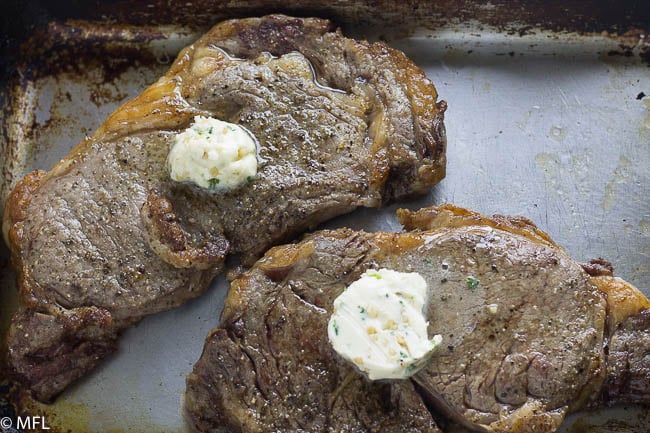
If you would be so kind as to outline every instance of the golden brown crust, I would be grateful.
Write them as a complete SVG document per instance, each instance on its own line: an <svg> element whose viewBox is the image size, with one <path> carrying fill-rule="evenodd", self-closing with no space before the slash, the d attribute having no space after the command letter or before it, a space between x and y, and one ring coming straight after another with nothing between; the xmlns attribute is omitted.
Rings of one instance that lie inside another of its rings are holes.
<svg viewBox="0 0 650 433"><path fill-rule="evenodd" d="M546 233L538 229L534 223L525 217L517 216L506 216L498 215L488 216L451 204L443 204L438 206L433 206L414 211L406 209L398 209L397 213L399 221L407 231L420 230L427 230L439 228L456 228L475 225L488 226L523 236L538 243L554 247L564 251L561 247L556 244Z"/></svg>
<svg viewBox="0 0 650 433"><path fill-rule="evenodd" d="M7 199L2 225L4 238L12 253L12 263L18 277L18 285L23 307L34 307L39 304L35 298L33 293L35 288L30 282L31 278L31 274L23 262L20 252L20 245L22 244L23 230L23 221L27 218L26 209L34 191L39 188L42 184L46 177L47 173L41 170L36 170L26 175L16 186Z"/></svg>
<svg viewBox="0 0 650 433"><path fill-rule="evenodd" d="M146 239L150 247L161 259L177 268L194 268L200 270L206 270L212 268L219 268L222 264L228 251L229 244L227 240L221 236L215 236L209 239L200 247L192 246L180 224L170 201L155 190L151 190L141 210L141 218L145 231Z"/></svg>
<svg viewBox="0 0 650 433"><path fill-rule="evenodd" d="M18 224L26 218L25 209L30 199L32 192L38 188L42 183L47 173L41 170L37 170L26 175L16 186L7 199L6 206L3 217L2 228L5 240L11 249L15 250L19 244L16 236L20 236Z"/></svg>
<svg viewBox="0 0 650 433"><path fill-rule="evenodd" d="M399 82L405 83L405 93L411 105L412 118L418 135L422 135L424 148L418 150L427 161L418 168L417 180L415 184L410 185L414 194L420 194L426 192L430 187L443 179L446 174L446 141L444 132L443 119L447 104L443 101L437 102L438 95L435 88L422 69L409 60L405 54L380 42L370 45L364 41L348 41L355 44L355 50L359 52L367 52L368 57L384 59L394 65L392 69L397 73ZM392 174L390 164L399 172L399 162L387 155L386 142L391 136L393 132L385 129L387 123L380 121L374 123L377 129L373 133L374 142L373 149L373 160L374 168L371 181L374 187L378 188L386 183L387 178ZM435 126L431 129L423 126L427 124ZM380 112L375 116L383 116ZM396 196L401 195L397 191Z"/></svg>
<svg viewBox="0 0 650 433"><path fill-rule="evenodd" d="M271 249L264 259L260 260L256 266L260 269L273 281L279 281L285 278L288 272L299 262L310 256L314 251L313 243L307 242L299 244L290 244L283 248L276 247Z"/></svg>
<svg viewBox="0 0 650 433"><path fill-rule="evenodd" d="M602 276L591 277L591 282L601 291L606 294L607 300L608 316L608 325L607 325L611 335L616 328L628 318L637 315L642 311L650 308L650 300L634 286L620 278L607 275L600 275Z"/></svg>
<svg viewBox="0 0 650 433"><path fill-rule="evenodd" d="M416 125L424 119L432 119L434 130L432 131L422 127L420 132L424 134L426 146L423 150L430 163L424 165L419 168L419 185L413 188L420 193L427 190L433 185L441 181L446 176L446 142L443 123L443 117L448 105L443 101L437 102L438 95L435 88L422 69L408 59L406 55L401 51L386 47L400 74L399 80L406 83L408 97L412 104L413 120ZM433 135L440 134L439 138Z"/></svg>

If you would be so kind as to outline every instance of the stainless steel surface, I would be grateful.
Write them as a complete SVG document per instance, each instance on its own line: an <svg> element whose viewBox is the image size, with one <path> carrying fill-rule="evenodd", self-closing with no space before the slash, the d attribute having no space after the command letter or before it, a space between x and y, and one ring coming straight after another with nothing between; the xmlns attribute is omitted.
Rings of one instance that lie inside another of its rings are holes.
<svg viewBox="0 0 650 433"><path fill-rule="evenodd" d="M617 273L650 295L650 97L636 99L641 92L650 93L650 69L636 53L629 57L607 54L620 49L619 40L605 36L559 33L530 29L523 36L476 24L450 24L446 27L388 41L391 45L406 52L428 74L449 106L445 119L448 137L448 176L427 197L381 210L362 210L327 223L327 227L349 226L369 230L400 230L393 212L399 206L414 208L447 201L483 212L527 216L579 261L601 256L613 262ZM149 318L123 336L119 353L66 393L52 406L30 405L30 414L45 414L51 425L77 431L185 432L180 410L185 377L200 354L206 333L216 325L228 285L222 275L205 295L178 309ZM26 130L26 169L48 168L86 134L90 134L119 103L137 94L160 75L179 48L197 36L194 32L168 28L159 37L143 45L161 63L134 65L106 81L101 66L40 77L18 98L26 116L34 114L33 130ZM637 407L588 416L590 421L610 417L630 425L619 432L650 432L650 422Z"/></svg>

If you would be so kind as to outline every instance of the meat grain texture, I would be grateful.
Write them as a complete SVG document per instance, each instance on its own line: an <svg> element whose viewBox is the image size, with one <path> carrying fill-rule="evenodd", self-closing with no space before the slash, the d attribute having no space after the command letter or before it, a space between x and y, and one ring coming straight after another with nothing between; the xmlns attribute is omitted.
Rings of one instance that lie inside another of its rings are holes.
<svg viewBox="0 0 650 433"><path fill-rule="evenodd" d="M225 21L180 53L167 74L137 97L114 112L99 129L48 172L35 172L26 176L9 197L2 226L19 278L21 305L13 319L8 337L8 359L13 375L40 400L49 401L115 349L120 332L150 314L169 309L201 294L215 275L222 271L227 254L240 254L244 264L250 264L269 247L321 222L359 207L378 207L388 202L424 192L445 176L444 102L438 102L435 87L405 55L383 44L347 39L328 20L275 16ZM196 115L208 116L243 125L258 139L258 176L236 190L218 193L170 180L164 161L176 134L189 126Z"/></svg>
<svg viewBox="0 0 650 433"><path fill-rule="evenodd" d="M203 353L187 380L185 405L188 422L200 432L388 432L395 431L424 432L439 431L431 414L436 414L466 430L501 433L553 433L571 411L621 403L650 404L650 302L635 288L613 275L600 261L583 268L526 218L481 215L449 204L413 212L401 210L399 214L405 233L367 233L344 229L313 233L299 243L272 248L254 267L232 283L219 326L207 337ZM332 349L326 333L334 299L366 270L380 268L420 273L428 284L428 335L442 334L444 340L425 368L408 380L371 382Z"/></svg>

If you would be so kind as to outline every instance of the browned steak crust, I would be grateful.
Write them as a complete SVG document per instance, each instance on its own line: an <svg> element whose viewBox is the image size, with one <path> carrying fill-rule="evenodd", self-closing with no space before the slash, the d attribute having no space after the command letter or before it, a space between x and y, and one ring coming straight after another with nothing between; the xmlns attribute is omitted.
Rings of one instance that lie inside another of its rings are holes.
<svg viewBox="0 0 650 433"><path fill-rule="evenodd" d="M221 271L226 254L239 253L245 263L251 263L267 248L325 220L361 206L376 207L406 196L423 193L445 176L444 102L438 102L435 88L420 69L399 52L382 44L347 39L326 20L279 16L225 21L181 52L167 74L140 95L114 112L93 136L84 141L49 172L28 175L9 198L2 227L19 274L22 304L9 332L9 362L14 374L42 400L49 400L114 349L118 333L147 315L179 305L203 292L214 275ZM164 163L175 133L189 126L195 115L205 115L240 124L252 131L259 141L259 168L257 178L235 191L216 193L170 181Z"/></svg>
<svg viewBox="0 0 650 433"><path fill-rule="evenodd" d="M488 217L450 205L414 211L399 211L400 218L408 233L364 233L345 229L317 232L299 243L273 248L249 271L233 281L219 327L208 336L202 356L187 379L186 410L188 420L199 432L394 431L379 429L386 415L399 419L406 432L430 431L421 412L423 405L471 430L505 433L554 433L568 412L579 408L618 402L650 402L648 355L648 300L630 285L610 276L590 277L577 263L527 219L500 216ZM426 367L407 381L370 382L332 350L326 333L334 299L366 269L383 268L420 273L429 284L429 335L442 334L443 342ZM405 398L376 413L376 397L388 387L387 395L402 394ZM363 423L370 412L375 423ZM469 275L479 284L467 284ZM605 348L609 344L609 360Z"/></svg>

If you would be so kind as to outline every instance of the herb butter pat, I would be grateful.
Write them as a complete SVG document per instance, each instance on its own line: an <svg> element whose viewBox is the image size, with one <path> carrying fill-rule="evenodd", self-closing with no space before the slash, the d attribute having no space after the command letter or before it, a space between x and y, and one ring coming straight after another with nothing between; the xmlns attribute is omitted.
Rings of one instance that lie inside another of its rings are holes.
<svg viewBox="0 0 650 433"><path fill-rule="evenodd" d="M196 116L192 126L176 135L174 143L167 157L167 162L170 175L173 180L181 182L191 182L203 188L214 190L222 190L231 189L249 181L257 174L257 168L256 143L253 137L243 128L235 124L208 117Z"/></svg>
<svg viewBox="0 0 650 433"><path fill-rule="evenodd" d="M328 337L333 347L340 355L354 364L372 380L385 379L401 379L408 378L424 366L432 353L443 339L439 334L430 339L427 335L427 322L422 311L427 297L427 284L419 273L406 273L385 269L366 271L359 279L354 282L334 301L333 312L328 325Z"/></svg>

